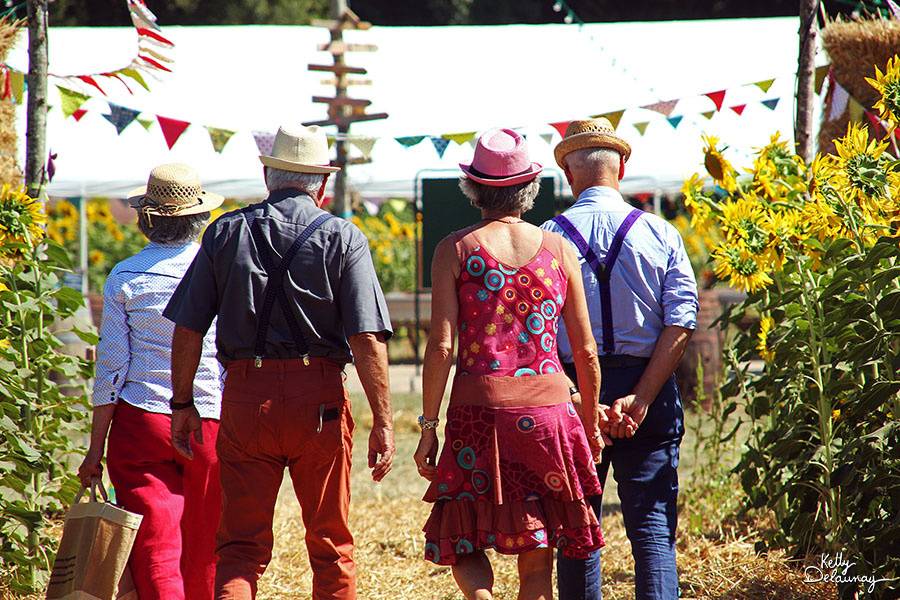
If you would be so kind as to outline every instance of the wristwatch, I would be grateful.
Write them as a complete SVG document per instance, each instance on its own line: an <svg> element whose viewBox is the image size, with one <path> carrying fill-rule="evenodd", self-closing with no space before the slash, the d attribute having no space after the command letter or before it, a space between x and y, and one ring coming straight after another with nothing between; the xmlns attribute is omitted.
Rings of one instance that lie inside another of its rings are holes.
<svg viewBox="0 0 900 600"><path fill-rule="evenodd" d="M423 414L418 417L418 423L422 431L430 429L436 429L439 423L439 419L435 419L431 420L425 418Z"/></svg>
<svg viewBox="0 0 900 600"><path fill-rule="evenodd" d="M570 396L573 396L577 394L580 394L579 389L575 386L570 386L569 389Z"/></svg>
<svg viewBox="0 0 900 600"><path fill-rule="evenodd" d="M173 397L169 403L170 410L180 410L189 408L194 406L194 402L192 398L190 401L184 402L175 402Z"/></svg>

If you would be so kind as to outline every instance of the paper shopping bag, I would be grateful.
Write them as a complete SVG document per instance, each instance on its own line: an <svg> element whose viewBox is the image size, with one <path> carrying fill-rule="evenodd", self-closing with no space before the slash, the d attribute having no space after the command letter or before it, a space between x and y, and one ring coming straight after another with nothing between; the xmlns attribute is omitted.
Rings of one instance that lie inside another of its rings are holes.
<svg viewBox="0 0 900 600"><path fill-rule="evenodd" d="M46 596L47 600L114 600L118 593L119 584L126 567L135 537L142 519L141 515L129 512L110 503L102 484L92 483L89 503L80 503L85 489L80 490L66 518L63 534L51 574ZM98 486L103 497L103 503L97 500Z"/></svg>

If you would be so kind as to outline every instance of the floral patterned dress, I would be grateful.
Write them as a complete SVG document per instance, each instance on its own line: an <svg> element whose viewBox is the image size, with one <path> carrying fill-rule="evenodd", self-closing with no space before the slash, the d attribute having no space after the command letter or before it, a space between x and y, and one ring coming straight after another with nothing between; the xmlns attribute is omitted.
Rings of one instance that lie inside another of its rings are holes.
<svg viewBox="0 0 900 600"><path fill-rule="evenodd" d="M565 303L567 280L562 264L562 237L543 231L544 240L537 254L524 266L515 267L501 263L480 243L474 233L458 236L456 244L461 266L457 286L459 302L458 332L459 340L458 365L448 410L444 444L437 466L437 475L423 499L435 504L425 527L425 558L438 564L454 565L460 556L491 547L504 554L516 554L538 548L556 547L572 558L582 558L604 545L599 523L585 498L602 492L583 427L569 397L567 382L557 357L556 337L561 310Z"/></svg>

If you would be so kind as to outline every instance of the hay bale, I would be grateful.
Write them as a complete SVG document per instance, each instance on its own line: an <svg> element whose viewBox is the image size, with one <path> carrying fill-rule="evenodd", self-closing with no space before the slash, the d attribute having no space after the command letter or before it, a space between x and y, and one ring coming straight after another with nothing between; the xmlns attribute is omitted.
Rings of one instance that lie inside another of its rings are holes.
<svg viewBox="0 0 900 600"><path fill-rule="evenodd" d="M16 164L17 144L15 125L15 107L10 99L0 101L0 184L5 183L17 184L21 182L21 171ZM20 29L22 21L11 21L7 19L0 19L0 62L5 61L7 55L14 43Z"/></svg>
<svg viewBox="0 0 900 600"><path fill-rule="evenodd" d="M873 77L875 65L883 70L889 58L897 54L900 47L900 21L874 18L850 21L838 20L830 23L822 32L823 44L831 59L832 69L835 80L848 91L851 97L860 102L867 111L878 100L878 92L865 81L865 77ZM834 152L833 140L845 133L850 117L849 105L842 115L831 121L827 120L831 95L829 91L819 133L819 146L821 153Z"/></svg>

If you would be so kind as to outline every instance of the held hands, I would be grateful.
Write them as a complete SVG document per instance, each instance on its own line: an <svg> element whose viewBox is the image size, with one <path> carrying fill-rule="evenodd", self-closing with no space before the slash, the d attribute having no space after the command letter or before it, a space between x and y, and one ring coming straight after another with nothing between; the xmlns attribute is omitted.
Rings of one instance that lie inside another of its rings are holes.
<svg viewBox="0 0 900 600"><path fill-rule="evenodd" d="M190 438L192 433L195 442L202 445L204 442L202 432L202 421L196 406L191 406L183 409L177 409L172 411L171 425L171 441L173 446L178 453L189 460L193 459L193 453L190 442Z"/></svg>
<svg viewBox="0 0 900 600"><path fill-rule="evenodd" d="M612 438L628 438L632 437L645 418L650 404L633 393L616 400L611 407L604 407L606 414L606 430Z"/></svg>
<svg viewBox="0 0 900 600"><path fill-rule="evenodd" d="M429 481L433 481L437 472L436 466L439 444L436 429L427 429L423 431L413 458L417 466L418 472L420 476Z"/></svg>
<svg viewBox="0 0 900 600"><path fill-rule="evenodd" d="M98 480L102 479L103 469L102 461L103 457L103 451L90 447L82 463L78 469L77 475L83 487L89 488L93 480Z"/></svg>
<svg viewBox="0 0 900 600"><path fill-rule="evenodd" d="M372 470L372 477L375 482L380 482L390 472L395 451L393 430L391 425L381 425L375 424L369 436L368 449L368 465Z"/></svg>

